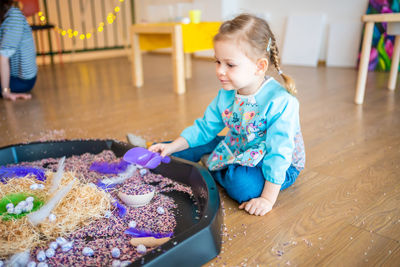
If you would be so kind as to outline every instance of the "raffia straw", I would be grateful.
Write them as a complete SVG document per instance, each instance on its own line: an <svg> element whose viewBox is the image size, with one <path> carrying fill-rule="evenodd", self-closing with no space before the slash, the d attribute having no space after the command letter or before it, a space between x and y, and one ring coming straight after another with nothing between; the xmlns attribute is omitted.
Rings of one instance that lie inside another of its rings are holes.
<svg viewBox="0 0 400 267"><path fill-rule="evenodd" d="M0 224L0 257L6 257L17 252L21 252L31 248L40 243L39 236L38 232L34 229L30 227L26 217L24 217L18 220L15 219L7 221L2 221Z"/></svg>
<svg viewBox="0 0 400 267"><path fill-rule="evenodd" d="M27 176L23 178L15 178L11 179L5 184L0 183L0 199L7 195L14 193L21 193L21 192L34 195L38 197L40 199L44 201L47 200L48 195L47 190L31 190L30 187L33 184L42 184L47 185L46 181L44 182L35 179L34 177Z"/></svg>
<svg viewBox="0 0 400 267"><path fill-rule="evenodd" d="M56 222L44 221L39 227L40 231L49 239L53 239L61 235L65 235L79 228L92 222L94 220L104 217L105 211L110 209L110 199L107 193L106 193L88 185L75 185L71 191L52 212L57 216Z"/></svg>
<svg viewBox="0 0 400 267"><path fill-rule="evenodd" d="M80 182L77 178L71 190L51 212L56 215L56 222L49 222L47 219L36 227L32 226L26 217L0 222L0 257L8 257L13 254L45 244L57 237L65 235L104 216L105 212L111 207L109 194L93 186ZM31 190L30 185L34 183L43 183L31 177L17 178L9 180L7 184L0 184L0 198L11 193L25 193L34 195L44 201L50 200L51 196L48 192L51 186L51 182L54 174L51 172L46 173L45 189L41 190ZM67 185L71 180L75 179L75 173L69 172L65 172L60 186L56 193L63 186Z"/></svg>

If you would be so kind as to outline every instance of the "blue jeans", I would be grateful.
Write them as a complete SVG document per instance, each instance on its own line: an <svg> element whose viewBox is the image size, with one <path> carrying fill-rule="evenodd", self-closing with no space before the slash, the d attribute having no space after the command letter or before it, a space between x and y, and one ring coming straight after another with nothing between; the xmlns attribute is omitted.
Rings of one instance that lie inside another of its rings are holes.
<svg viewBox="0 0 400 267"><path fill-rule="evenodd" d="M11 76L10 79L9 87L11 88L11 92L14 93L26 93L30 91L31 91L35 84L37 76L27 80L16 77ZM0 97L1 95L1 90L0 92Z"/></svg>
<svg viewBox="0 0 400 267"><path fill-rule="evenodd" d="M12 92L15 93L25 93L31 91L34 86L37 76L27 80L16 77L11 76L10 79L10 87Z"/></svg>
<svg viewBox="0 0 400 267"><path fill-rule="evenodd" d="M241 203L260 196L264 188L265 180L262 170L262 160L257 166L253 167L244 166L237 164L232 164L223 170L215 171L211 171L211 173L214 178L226 191L229 196L238 202ZM222 136L218 136L207 144L191 148L171 154L173 156L196 162L200 161L201 157L205 154L210 154L224 137ZM284 190L293 184L301 172L291 165L286 172L285 182L281 186L281 190Z"/></svg>

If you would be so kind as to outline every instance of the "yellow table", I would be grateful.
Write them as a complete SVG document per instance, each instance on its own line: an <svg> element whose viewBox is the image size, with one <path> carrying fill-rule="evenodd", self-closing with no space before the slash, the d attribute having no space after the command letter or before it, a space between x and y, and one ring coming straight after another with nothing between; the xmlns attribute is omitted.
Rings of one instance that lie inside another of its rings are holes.
<svg viewBox="0 0 400 267"><path fill-rule="evenodd" d="M132 74L134 85L140 88L143 84L143 70L141 54L141 50L145 51L149 51L161 48L172 47L172 58L174 82L174 93L181 94L185 93L185 77L190 78L192 74L191 71L191 54L198 51L212 49L213 45L212 38L218 31L221 22L202 22L198 24L165 23L149 24L133 24L131 27L132 63Z"/></svg>

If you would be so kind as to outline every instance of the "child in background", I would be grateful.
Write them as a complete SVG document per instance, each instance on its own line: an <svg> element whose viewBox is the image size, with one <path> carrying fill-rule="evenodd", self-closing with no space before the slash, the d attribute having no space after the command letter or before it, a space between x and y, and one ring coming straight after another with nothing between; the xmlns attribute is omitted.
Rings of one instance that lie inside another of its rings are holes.
<svg viewBox="0 0 400 267"><path fill-rule="evenodd" d="M170 143L158 143L149 147L149 151L158 152L163 156L170 155L197 162L203 155L208 154L207 166L214 178L226 191L229 196L240 203L239 208L245 210L250 214L263 216L271 210L277 199L279 192L293 184L305 164L305 151L299 121L299 104L295 96L296 90L293 80L281 71L278 61L278 50L275 38L266 21L250 14L243 14L223 23L214 39L214 48L216 63L216 74L221 83L222 88L206 110L203 117L196 120L193 125L185 129L177 139ZM271 77L265 76L270 64L274 67L285 82L286 89ZM225 137L216 135L226 127L230 129Z"/></svg>
<svg viewBox="0 0 400 267"><path fill-rule="evenodd" d="M22 12L17 5L17 1L11 0L1 0L0 5L0 84L1 86L0 97L14 101L17 99L31 99L30 92L34 86L37 75L36 52L31 28Z"/></svg>

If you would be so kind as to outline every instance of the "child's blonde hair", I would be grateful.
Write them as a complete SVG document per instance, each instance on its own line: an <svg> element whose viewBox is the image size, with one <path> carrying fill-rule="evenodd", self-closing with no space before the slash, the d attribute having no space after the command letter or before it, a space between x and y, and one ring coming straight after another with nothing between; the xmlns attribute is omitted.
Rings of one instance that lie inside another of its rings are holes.
<svg viewBox="0 0 400 267"><path fill-rule="evenodd" d="M282 72L279 63L279 53L275 37L266 21L256 16L249 14L241 14L233 19L226 21L220 26L219 31L214 38L214 42L223 40L234 39L238 41L245 41L249 46L252 55L256 56L257 58L264 57L268 58L272 63L284 81L286 86L287 91L293 95L297 93L293 79Z"/></svg>

